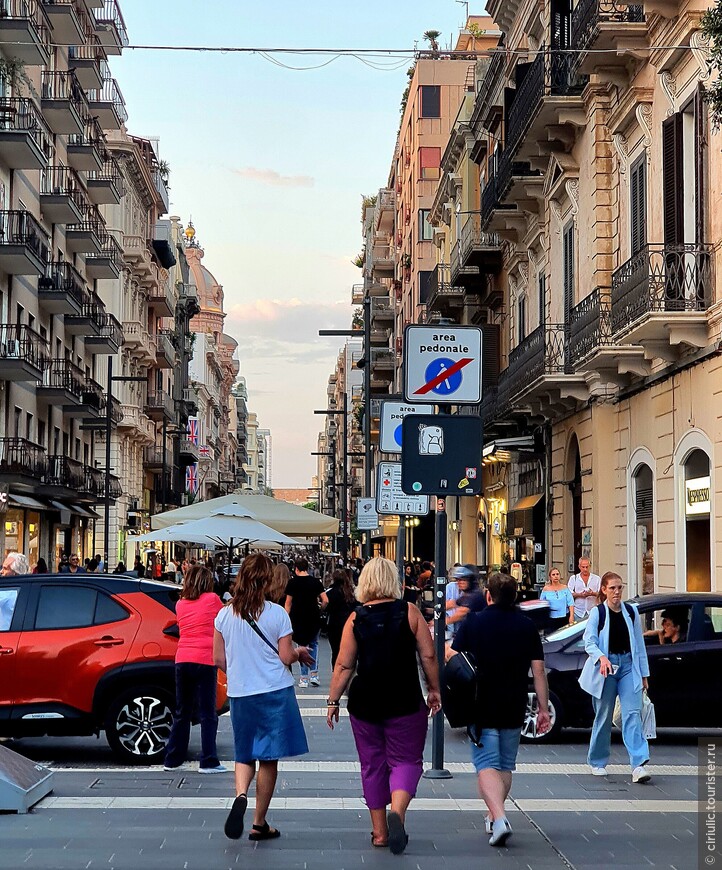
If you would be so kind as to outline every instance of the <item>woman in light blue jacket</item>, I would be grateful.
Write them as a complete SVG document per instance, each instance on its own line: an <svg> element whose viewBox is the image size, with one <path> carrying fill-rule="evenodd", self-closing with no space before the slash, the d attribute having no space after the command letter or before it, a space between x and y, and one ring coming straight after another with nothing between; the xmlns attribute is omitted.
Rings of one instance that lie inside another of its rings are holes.
<svg viewBox="0 0 722 870"><path fill-rule="evenodd" d="M643 693L648 687L649 667L640 618L636 606L622 601L623 582L617 573L607 571L601 579L600 598L603 602L590 612L584 633L585 649L589 657L579 679L580 686L592 696L595 717L587 760L594 775L605 776L610 753L612 720L616 698L619 696L622 714L622 735L632 768L632 781L636 783L648 782L650 776L645 767L649 759L649 747L642 730L641 716Z"/></svg>

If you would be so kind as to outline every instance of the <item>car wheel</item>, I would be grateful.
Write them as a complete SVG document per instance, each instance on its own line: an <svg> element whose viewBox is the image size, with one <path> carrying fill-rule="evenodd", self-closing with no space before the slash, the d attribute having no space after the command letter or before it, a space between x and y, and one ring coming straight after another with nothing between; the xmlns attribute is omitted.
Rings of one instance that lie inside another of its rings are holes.
<svg viewBox="0 0 722 870"><path fill-rule="evenodd" d="M173 723L173 712L174 700L172 694L166 690L155 687L142 687L123 692L109 705L104 724L106 738L117 759L126 764L154 764L162 761Z"/></svg>
<svg viewBox="0 0 722 870"><path fill-rule="evenodd" d="M522 741L535 743L544 742L554 742L559 738L562 728L562 707L559 698L551 691L549 695L549 710L551 722L551 729L543 734L537 732L538 701L536 693L532 691L528 693L527 707L521 733Z"/></svg>

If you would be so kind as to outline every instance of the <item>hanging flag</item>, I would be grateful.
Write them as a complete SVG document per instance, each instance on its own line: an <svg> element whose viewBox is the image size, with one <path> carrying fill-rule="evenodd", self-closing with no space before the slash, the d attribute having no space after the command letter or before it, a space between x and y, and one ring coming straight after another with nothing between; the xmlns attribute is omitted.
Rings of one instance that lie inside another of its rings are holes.
<svg viewBox="0 0 722 870"><path fill-rule="evenodd" d="M198 446L199 440L199 423L197 417L190 417L188 420L188 437L191 443Z"/></svg>
<svg viewBox="0 0 722 870"><path fill-rule="evenodd" d="M188 466L187 465L185 478L186 486L186 492L192 495L197 494L199 484L197 467L197 463L195 463Z"/></svg>
<svg viewBox="0 0 722 870"><path fill-rule="evenodd" d="M199 457L206 459L211 459L211 451L209 445L200 445L199 450Z"/></svg>

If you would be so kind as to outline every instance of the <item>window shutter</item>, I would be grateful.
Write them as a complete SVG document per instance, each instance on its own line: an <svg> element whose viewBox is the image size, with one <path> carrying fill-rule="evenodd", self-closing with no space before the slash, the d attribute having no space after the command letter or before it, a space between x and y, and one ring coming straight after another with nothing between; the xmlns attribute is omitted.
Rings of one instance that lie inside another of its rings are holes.
<svg viewBox="0 0 722 870"><path fill-rule="evenodd" d="M705 216L707 141L707 104L703 85L699 82L695 97L694 106L695 128L695 242L699 246L704 244L706 235L705 230Z"/></svg>
<svg viewBox="0 0 722 870"><path fill-rule="evenodd" d="M574 227L573 222L564 227L563 244L563 274L564 296L564 314L565 323L569 323L571 310L574 306L575 297L574 290Z"/></svg>
<svg viewBox="0 0 722 870"><path fill-rule="evenodd" d="M631 256L635 255L647 244L646 219L646 154L642 156L632 167L630 174L630 223L631 245Z"/></svg>
<svg viewBox="0 0 722 870"><path fill-rule="evenodd" d="M684 240L683 208L684 198L682 165L683 147L682 113L675 113L664 121L662 127L663 206L664 242L666 246L681 244Z"/></svg>

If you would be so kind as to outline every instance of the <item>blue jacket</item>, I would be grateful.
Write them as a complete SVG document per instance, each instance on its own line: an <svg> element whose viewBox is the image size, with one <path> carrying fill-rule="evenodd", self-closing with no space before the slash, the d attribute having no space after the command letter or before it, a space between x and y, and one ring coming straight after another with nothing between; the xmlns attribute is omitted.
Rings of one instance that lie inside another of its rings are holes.
<svg viewBox="0 0 722 870"><path fill-rule="evenodd" d="M608 657L610 620L608 612L601 634L598 633L599 611L596 606L591 611L587 620L584 635L585 650L589 657L578 680L582 689L597 698L601 698L605 679L600 673L599 660L603 655ZM637 612L633 623L625 605L622 609L623 617L628 627L631 645L632 665L635 692L642 693L642 678L650 675L647 654L642 631L641 619L635 604L630 604ZM606 602L603 606L609 610Z"/></svg>

